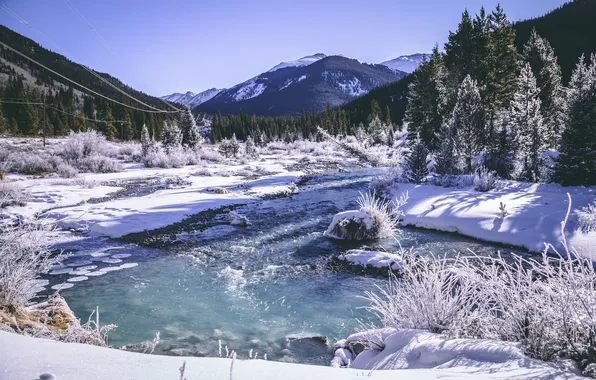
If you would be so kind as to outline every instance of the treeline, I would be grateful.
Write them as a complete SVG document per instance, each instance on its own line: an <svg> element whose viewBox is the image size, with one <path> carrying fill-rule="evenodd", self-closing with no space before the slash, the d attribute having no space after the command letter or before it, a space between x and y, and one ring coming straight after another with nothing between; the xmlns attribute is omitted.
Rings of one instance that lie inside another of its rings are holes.
<svg viewBox="0 0 596 380"><path fill-rule="evenodd" d="M467 174L482 165L505 178L536 182L550 180L553 168L549 161L557 150L562 154L555 160L554 179L564 184L596 185L596 60L593 56L588 64L582 55L574 71L568 88L563 87L561 70L550 42L533 31L519 55L515 47L515 32L501 8L497 9L488 15L483 9L473 18L465 11L457 30L451 33L442 55L436 47L429 62L425 63L416 71L410 89L404 121L407 125L412 151L430 151L435 156L435 169L440 174ZM413 165L420 166L427 164L419 160Z"/></svg>
<svg viewBox="0 0 596 380"><path fill-rule="evenodd" d="M62 78L22 57L16 53L1 46L0 51L0 74L8 79L0 85L0 111L3 115L0 119L0 133L11 133L17 135L38 135L45 131L47 135L62 136L70 130L81 131L91 128L98 129L109 138L131 139L139 137L142 127L145 123L156 136L160 135L164 120L171 118L164 113L151 113L135 110L94 95L82 95L78 86L72 85ZM32 40L0 25L0 40L38 62L76 82L121 103L143 109L148 108L134 101L99 79L84 68L61 55L44 48ZM173 110L159 99L135 90L107 74L95 73L140 101L158 109L171 111ZM14 66L24 69L33 79L27 78L15 70ZM84 118L109 121L104 123L89 121ZM44 103L46 107L42 105L26 103Z"/></svg>

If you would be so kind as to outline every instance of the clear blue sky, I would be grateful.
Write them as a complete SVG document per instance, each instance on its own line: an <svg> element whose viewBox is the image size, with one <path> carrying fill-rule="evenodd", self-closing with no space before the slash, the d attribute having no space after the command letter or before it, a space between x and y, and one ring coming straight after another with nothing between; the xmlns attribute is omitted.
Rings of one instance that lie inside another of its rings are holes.
<svg viewBox="0 0 596 380"><path fill-rule="evenodd" d="M339 54L371 63L378 63L401 55L429 51L435 43L444 44L450 30L455 30L464 8L475 14L482 5L491 10L500 2L511 20L515 21L540 15L563 4L564 0L264 0L70 0L107 42L121 60L112 55L68 6L65 0L0 0L5 5L60 46L63 54L73 60L114 76L133 87L153 95L165 95L173 92L200 91L213 87L229 87L269 69L280 62L316 53ZM0 23L37 41L45 47L54 50L47 41L0 8Z"/></svg>

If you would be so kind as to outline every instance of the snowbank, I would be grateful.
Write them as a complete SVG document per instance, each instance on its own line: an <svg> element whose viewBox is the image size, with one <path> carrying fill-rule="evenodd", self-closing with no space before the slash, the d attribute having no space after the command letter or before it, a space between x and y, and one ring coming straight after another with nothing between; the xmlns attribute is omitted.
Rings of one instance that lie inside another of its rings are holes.
<svg viewBox="0 0 596 380"><path fill-rule="evenodd" d="M232 359L216 358L180 357L149 355L74 343L65 343L28 337L0 331L0 379L27 380L38 379L41 374L50 373L56 376L56 380L125 379L129 380L156 379L179 379L179 367L186 361L186 377L190 380L219 380L232 378L236 380L296 380L313 379L343 380L370 377L381 380L401 378L422 380L439 379L578 379L579 377L561 371L546 363L523 357L516 347L496 342L454 340L444 346L445 340L431 334L411 332L400 335L387 332L382 340L389 346L382 352L375 355L365 350L353 363L352 369L304 365L258 360L235 360L233 367L233 376L229 377ZM376 365L386 368L404 368L397 371L369 371L362 368Z"/></svg>
<svg viewBox="0 0 596 380"><path fill-rule="evenodd" d="M347 366L346 359L350 360L351 369L375 370L374 374L381 373L376 370L416 370L421 373L426 373L422 370L442 371L447 378L517 379L582 379L576 374L567 372L551 363L547 363L524 356L519 344L499 341L463 339L449 339L442 335L417 330L385 328L351 335L345 340L339 341L335 346L337 350L333 363L337 365ZM356 344L365 349L354 358L353 350ZM368 345L377 349L366 348Z"/></svg>
<svg viewBox="0 0 596 380"><path fill-rule="evenodd" d="M567 192L572 196L572 213L565 231L569 244L582 255L596 260L596 231L585 234L577 230L577 218L574 212L592 202L596 196L596 188L564 187L554 184L532 184L511 182L505 185L501 189L483 193L470 189L460 189L446 188L428 185L400 184L391 190L392 197L397 197L406 192L410 193L408 202L403 208L404 215L403 224L444 231L453 232L483 240L522 247L534 252L542 252L545 242L550 243L560 249L561 232L560 223L564 219L568 206ZM499 217L499 207L501 202L506 205L508 215L504 218Z"/></svg>
<svg viewBox="0 0 596 380"><path fill-rule="evenodd" d="M383 269L391 266L391 269L398 270L403 267L403 259L398 255L390 252L372 251L359 250L353 249L355 250L350 250L345 253L338 256L338 260L344 260L353 264L361 266L365 268L370 267Z"/></svg>

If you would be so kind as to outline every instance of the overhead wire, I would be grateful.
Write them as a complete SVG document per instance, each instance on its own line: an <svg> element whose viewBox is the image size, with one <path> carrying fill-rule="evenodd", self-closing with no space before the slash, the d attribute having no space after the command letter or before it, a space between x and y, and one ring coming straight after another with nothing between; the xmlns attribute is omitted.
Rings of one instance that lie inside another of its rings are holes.
<svg viewBox="0 0 596 380"><path fill-rule="evenodd" d="M20 100L8 100L0 99L0 103L12 104L29 105L42 105L46 107L50 108L54 110L71 116L95 122L104 122L108 123L115 122L123 122L126 120L107 120L93 119L77 114L66 111L58 108L51 104L40 102L33 102L24 100L18 101Z"/></svg>
<svg viewBox="0 0 596 380"><path fill-rule="evenodd" d="M110 46L108 43L74 5L70 0L64 0L67 5L75 14L96 36L100 41L121 64L124 64L123 60L119 56ZM163 103L176 110L179 112L183 112L183 110L179 109L163 99L159 98Z"/></svg>
<svg viewBox="0 0 596 380"><path fill-rule="evenodd" d="M2 4L0 7L20 22L41 36L46 40L54 47L58 50L64 52L64 50L56 43L51 39L28 22L10 9L6 5ZM157 108L143 102L129 94L124 91L100 75L91 69L81 64L77 64L94 76L122 94L135 101L142 105L143 105L154 110L161 110Z"/></svg>

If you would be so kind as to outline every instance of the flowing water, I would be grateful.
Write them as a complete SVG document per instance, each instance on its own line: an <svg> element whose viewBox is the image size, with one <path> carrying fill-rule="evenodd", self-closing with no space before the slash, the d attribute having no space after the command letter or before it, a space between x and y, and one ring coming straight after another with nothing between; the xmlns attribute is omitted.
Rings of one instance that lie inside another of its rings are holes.
<svg viewBox="0 0 596 380"><path fill-rule="evenodd" d="M99 306L101 323L119 325L110 336L110 344L118 346L152 339L157 331L161 331L161 342L155 352L173 355L218 356L219 342L246 357L251 349L272 359L324 364L328 359L323 352L316 352L317 340L302 340L289 344L288 337L328 336L331 340L343 338L356 331L362 322L374 322L371 315L361 307L367 304L360 296L366 291L386 284L387 278L357 275L333 270L328 264L331 256L347 249L361 247L361 243L332 241L322 236L334 213L355 208L359 191L365 190L372 176L371 171L364 170L350 173L331 173L315 176L293 196L264 201L239 208L237 212L248 217L253 225L241 227L220 224L195 235L185 235L183 243L164 250L142 248L102 239L83 240L68 248L79 249L70 262L79 265L111 266L116 269L103 275L92 276L61 292L77 316L83 319ZM479 253L492 253L502 248L456 235L415 229L404 229L399 240L403 247L416 247L419 253L430 252L437 254L471 249ZM390 238L374 242L390 249L399 244ZM52 280L61 282L73 274L51 275Z"/></svg>

